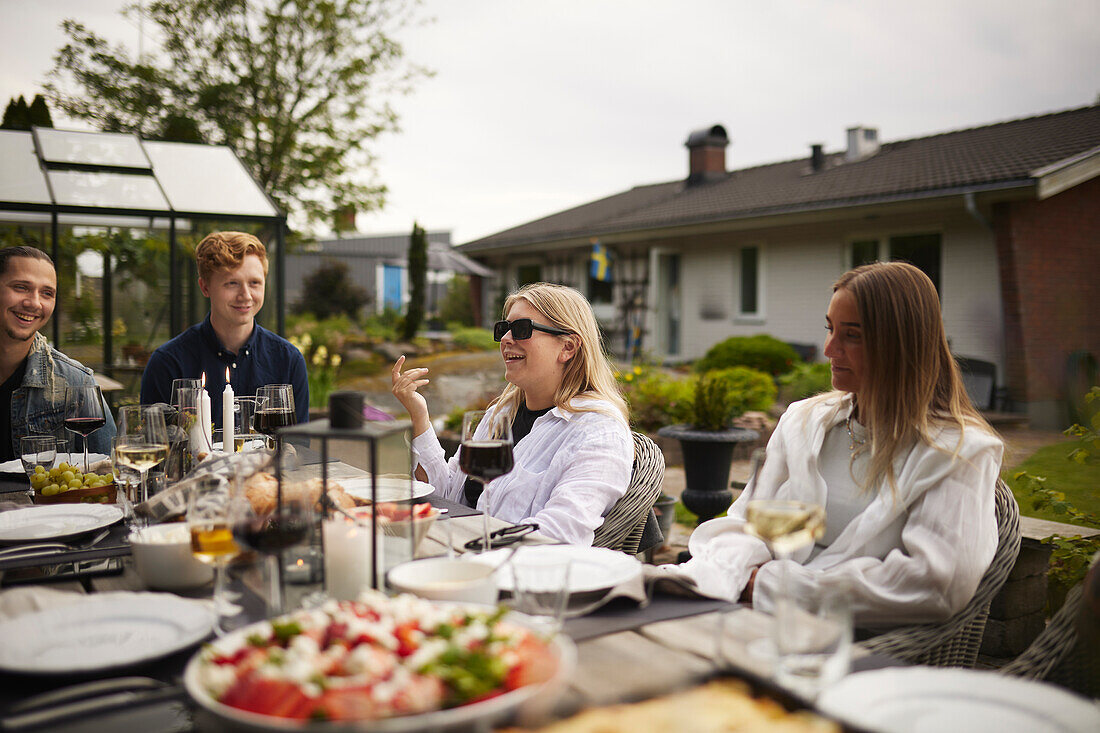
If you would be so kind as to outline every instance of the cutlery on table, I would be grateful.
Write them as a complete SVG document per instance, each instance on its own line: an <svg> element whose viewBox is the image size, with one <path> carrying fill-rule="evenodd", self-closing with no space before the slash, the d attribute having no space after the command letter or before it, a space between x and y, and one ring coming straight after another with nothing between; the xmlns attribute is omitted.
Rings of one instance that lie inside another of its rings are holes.
<svg viewBox="0 0 1100 733"><path fill-rule="evenodd" d="M84 683L34 696L9 707L4 717L0 721L0 731L27 731L55 726L65 721L108 712L114 710L181 699L185 697L184 688L145 677L124 677Z"/></svg>

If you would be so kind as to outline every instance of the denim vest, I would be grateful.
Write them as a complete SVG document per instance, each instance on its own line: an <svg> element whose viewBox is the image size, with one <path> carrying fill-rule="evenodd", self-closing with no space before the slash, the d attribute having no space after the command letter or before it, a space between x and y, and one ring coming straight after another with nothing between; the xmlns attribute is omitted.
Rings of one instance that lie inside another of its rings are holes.
<svg viewBox="0 0 1100 733"><path fill-rule="evenodd" d="M20 438L25 435L49 435L68 440L71 450L78 450L83 447L76 437L64 429L65 407L65 390L67 386L95 385L92 371L49 345L42 333L36 333L29 355L22 385L13 392L10 411L13 452L17 457L20 453ZM110 455L112 441L117 431L108 405L104 403L105 426L88 436L88 451Z"/></svg>

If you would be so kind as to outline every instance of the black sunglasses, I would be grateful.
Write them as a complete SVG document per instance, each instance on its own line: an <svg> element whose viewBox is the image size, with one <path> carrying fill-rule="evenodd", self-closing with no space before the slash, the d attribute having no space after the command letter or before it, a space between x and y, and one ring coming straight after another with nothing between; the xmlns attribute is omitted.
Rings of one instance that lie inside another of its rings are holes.
<svg viewBox="0 0 1100 733"><path fill-rule="evenodd" d="M512 321L502 320L495 323L493 329L493 336L495 341L500 342L506 333L511 332L514 340L525 340L531 337L534 330L556 335L567 335L572 332L566 330L533 322L530 318L520 318Z"/></svg>
<svg viewBox="0 0 1100 733"><path fill-rule="evenodd" d="M516 543L526 535L538 530L538 523L527 523L501 528L490 533L489 540L492 548L509 546ZM483 537L478 537L465 543L464 548L468 550L479 551L483 550Z"/></svg>

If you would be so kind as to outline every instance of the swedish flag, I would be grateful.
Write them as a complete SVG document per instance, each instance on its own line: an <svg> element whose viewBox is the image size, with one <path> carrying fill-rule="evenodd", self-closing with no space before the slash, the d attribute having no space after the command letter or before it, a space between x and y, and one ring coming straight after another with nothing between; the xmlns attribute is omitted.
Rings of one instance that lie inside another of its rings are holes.
<svg viewBox="0 0 1100 733"><path fill-rule="evenodd" d="M611 282L611 258L610 254L606 248L598 242L594 242L592 247L591 260L591 277L598 281L607 282Z"/></svg>

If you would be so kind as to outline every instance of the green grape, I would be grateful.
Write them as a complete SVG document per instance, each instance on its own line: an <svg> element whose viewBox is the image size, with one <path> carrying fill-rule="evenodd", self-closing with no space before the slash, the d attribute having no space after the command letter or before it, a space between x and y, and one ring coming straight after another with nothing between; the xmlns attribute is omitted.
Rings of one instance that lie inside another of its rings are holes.
<svg viewBox="0 0 1100 733"><path fill-rule="evenodd" d="M42 475L47 473L46 469L41 465L36 465L34 471L35 475Z"/></svg>
<svg viewBox="0 0 1100 733"><path fill-rule="evenodd" d="M67 483L72 481L75 477L75 473L71 470L66 469L60 474L59 478L60 478Z"/></svg>
<svg viewBox="0 0 1100 733"><path fill-rule="evenodd" d="M52 484L43 488L41 492L43 496L54 496L60 492L60 487L56 484Z"/></svg>

